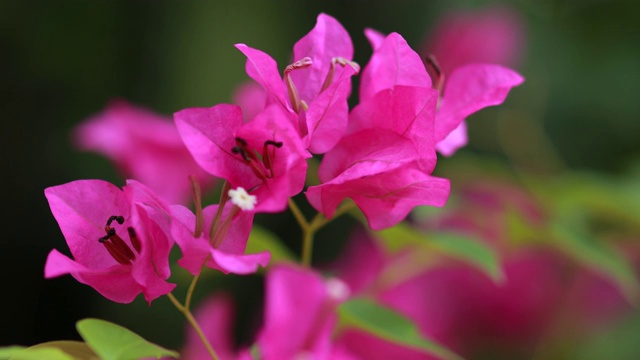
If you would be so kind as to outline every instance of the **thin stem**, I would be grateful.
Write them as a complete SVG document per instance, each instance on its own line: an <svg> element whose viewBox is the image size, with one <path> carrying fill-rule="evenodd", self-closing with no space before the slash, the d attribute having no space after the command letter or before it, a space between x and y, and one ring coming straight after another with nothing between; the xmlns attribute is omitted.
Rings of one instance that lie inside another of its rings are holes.
<svg viewBox="0 0 640 360"><path fill-rule="evenodd" d="M302 253L301 264L306 267L310 267L312 257L314 236L317 230L319 230L325 223L326 219L321 213L317 213L313 220L308 225L306 229L303 229L303 246Z"/></svg>
<svg viewBox="0 0 640 360"><path fill-rule="evenodd" d="M190 284L188 289L184 306L186 310L189 310L190 308L192 297L196 284L198 281L201 273L204 268L204 264L200 272L193 278Z"/></svg>
<svg viewBox="0 0 640 360"><path fill-rule="evenodd" d="M288 202L289 208L296 219L300 226L305 232L308 227L309 227L309 223L308 222L295 202L290 198L289 197Z"/></svg>
<svg viewBox="0 0 640 360"><path fill-rule="evenodd" d="M167 295L170 300L179 311L183 313L188 322L189 322L200 338L212 359L215 360L219 360L219 358L215 351L209 342L206 338L201 328L189 310L184 306L174 297L172 293L168 293Z"/></svg>
<svg viewBox="0 0 640 360"><path fill-rule="evenodd" d="M201 190L198 182L196 177L190 174L189 178L191 186L191 189L194 201L195 212L196 218L196 222L194 232L194 237L199 238L203 230L203 218L201 196Z"/></svg>
<svg viewBox="0 0 640 360"><path fill-rule="evenodd" d="M354 207L355 203L349 202L344 204L337 209L333 217L328 219L324 217L322 213L317 213L315 217L309 222L305 219L299 209L291 199L289 199L289 207L296 218L300 218L298 221L303 231L301 264L306 267L310 267L312 257L314 236L317 231L330 222Z"/></svg>

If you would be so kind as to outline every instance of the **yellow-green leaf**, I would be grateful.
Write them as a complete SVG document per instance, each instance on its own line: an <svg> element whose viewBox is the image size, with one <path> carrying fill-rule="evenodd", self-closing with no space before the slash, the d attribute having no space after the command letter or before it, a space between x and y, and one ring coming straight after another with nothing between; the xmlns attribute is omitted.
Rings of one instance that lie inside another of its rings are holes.
<svg viewBox="0 0 640 360"><path fill-rule="evenodd" d="M504 275L500 263L499 258L495 251L486 245L482 241L470 237L466 235L450 232L442 232L424 233L411 227L404 223L400 223L394 227L381 231L375 233L389 251L394 252L409 247L433 253L450 257L466 263L477 268L485 273L493 280L498 283L504 280ZM424 266L428 266L427 261Z"/></svg>
<svg viewBox="0 0 640 360"><path fill-rule="evenodd" d="M99 319L83 319L76 324L77 330L88 345L99 355L101 360L135 360L146 357L154 357L159 358L165 356L179 358L179 353L161 347L148 341L131 331L118 325Z"/></svg>
<svg viewBox="0 0 640 360"><path fill-rule="evenodd" d="M459 360L461 357L439 344L422 336L416 326L408 319L396 312L388 308L382 306L370 300L360 298L356 298L341 304L338 310L340 318L340 325L344 328L356 328L393 343L410 348L448 360L452 359Z"/></svg>
<svg viewBox="0 0 640 360"><path fill-rule="evenodd" d="M100 360L99 358L85 343L77 341L53 341L36 345L13 352L7 359L12 360L41 360L45 359L50 360Z"/></svg>

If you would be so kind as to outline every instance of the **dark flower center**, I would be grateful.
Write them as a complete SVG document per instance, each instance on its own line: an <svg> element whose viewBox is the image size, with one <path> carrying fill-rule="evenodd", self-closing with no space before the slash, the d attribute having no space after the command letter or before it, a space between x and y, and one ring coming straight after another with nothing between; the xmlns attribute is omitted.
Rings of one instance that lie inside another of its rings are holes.
<svg viewBox="0 0 640 360"><path fill-rule="evenodd" d="M117 234L115 229L110 226L114 221L121 225L124 223L124 216L110 216L106 223L105 229L106 235L98 239L99 242L103 244L112 257L119 263L125 265L130 264L135 259L136 255L121 237ZM140 253L141 249L141 245L136 233L132 227L128 227L127 230L130 241L137 253Z"/></svg>
<svg viewBox="0 0 640 360"><path fill-rule="evenodd" d="M262 153L249 148L248 144L243 138L235 137L236 146L231 149L232 153L241 155L242 159L251 169L258 178L264 181L265 179L274 177L273 168L273 164L275 157L275 150L282 147L284 143L271 140L266 140L263 146Z"/></svg>

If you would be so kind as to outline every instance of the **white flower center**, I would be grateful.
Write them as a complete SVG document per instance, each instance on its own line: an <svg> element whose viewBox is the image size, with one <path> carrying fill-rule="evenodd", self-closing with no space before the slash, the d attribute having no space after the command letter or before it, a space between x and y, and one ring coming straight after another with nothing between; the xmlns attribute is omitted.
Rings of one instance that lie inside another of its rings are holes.
<svg viewBox="0 0 640 360"><path fill-rule="evenodd" d="M254 209L257 202L256 196L248 194L246 190L241 187L235 189L231 189L228 191L228 195L230 198L232 203L237 206L241 209L245 211L252 210Z"/></svg>

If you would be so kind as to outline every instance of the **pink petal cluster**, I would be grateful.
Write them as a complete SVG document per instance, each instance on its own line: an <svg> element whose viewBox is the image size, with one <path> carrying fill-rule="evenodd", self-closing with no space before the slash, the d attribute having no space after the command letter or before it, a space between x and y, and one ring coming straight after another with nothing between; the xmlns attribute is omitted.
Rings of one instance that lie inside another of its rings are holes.
<svg viewBox="0 0 640 360"><path fill-rule="evenodd" d="M436 148L444 149L455 141L459 144L466 140L464 118L484 107L501 103L511 88L524 80L515 72L497 65L470 65L451 74L444 94L440 83L434 84L425 67L424 61L397 32L385 36L370 29L365 32L375 50L362 74L359 92L359 103L349 113L347 99L351 92L351 77L359 72L359 66L352 61L353 47L347 32L336 19L320 13L314 28L294 45L293 61L280 76L276 61L267 54L243 44L235 45L247 57L246 72L256 82L245 86L236 93L235 101L242 106L219 105L209 109L186 109L175 114L175 120L184 141L199 165L211 174L225 179L233 185L247 189L258 198L256 211L276 212L286 208L288 198L303 190L308 152L325 153L318 174L321 184L307 188L306 197L313 207L330 218L345 199L350 197L364 213L372 229L383 229L398 223L417 205L444 206L449 194L449 181L431 176L437 160Z"/></svg>
<svg viewBox="0 0 640 360"><path fill-rule="evenodd" d="M168 234L170 220L167 205L148 188L132 179L121 189L110 183L99 180L79 180L73 182L48 188L44 191L52 212L57 221L71 251L72 259L54 249L50 253L45 264L45 278L51 278L66 274L70 274L80 282L89 285L110 300L123 303L131 302L141 292L148 302L172 291L175 285L165 281L170 276L169 253L174 241Z"/></svg>
<svg viewBox="0 0 640 360"><path fill-rule="evenodd" d="M431 81L419 56L399 34L393 33L380 41L362 75L360 90L360 102L350 113L349 124L345 135L335 147L325 154L319 169L321 185L309 187L306 193L307 198L312 205L326 216L331 217L344 198L351 198L367 217L371 229L381 229L392 226L402 220L417 205L443 206L449 195L449 181L431 176L437 160L434 145L434 125L438 93L431 88Z"/></svg>
<svg viewBox="0 0 640 360"><path fill-rule="evenodd" d="M266 102L259 99L263 96L252 87L243 87L244 91L237 93L236 100L239 104L243 104L243 111L255 113L255 101L267 105L276 103L293 115L292 120L307 149L314 153L324 153L335 145L346 128L348 115L347 99L351 91L351 77L359 71L358 65L352 62L353 46L349 35L340 23L332 17L321 13L314 28L294 45L293 54L294 63L288 66L284 72L284 79L280 76L276 61L267 54L244 44L237 44L236 47L247 57L246 68L247 74L266 92Z"/></svg>
<svg viewBox="0 0 640 360"><path fill-rule="evenodd" d="M111 160L125 178L135 179L147 185L170 203L185 203L190 197L189 175L196 176L203 187L208 187L212 179L196 163L187 150L171 120L140 107L132 105L122 100L114 100L100 113L92 117L74 129L74 141L80 149L98 152Z"/></svg>

